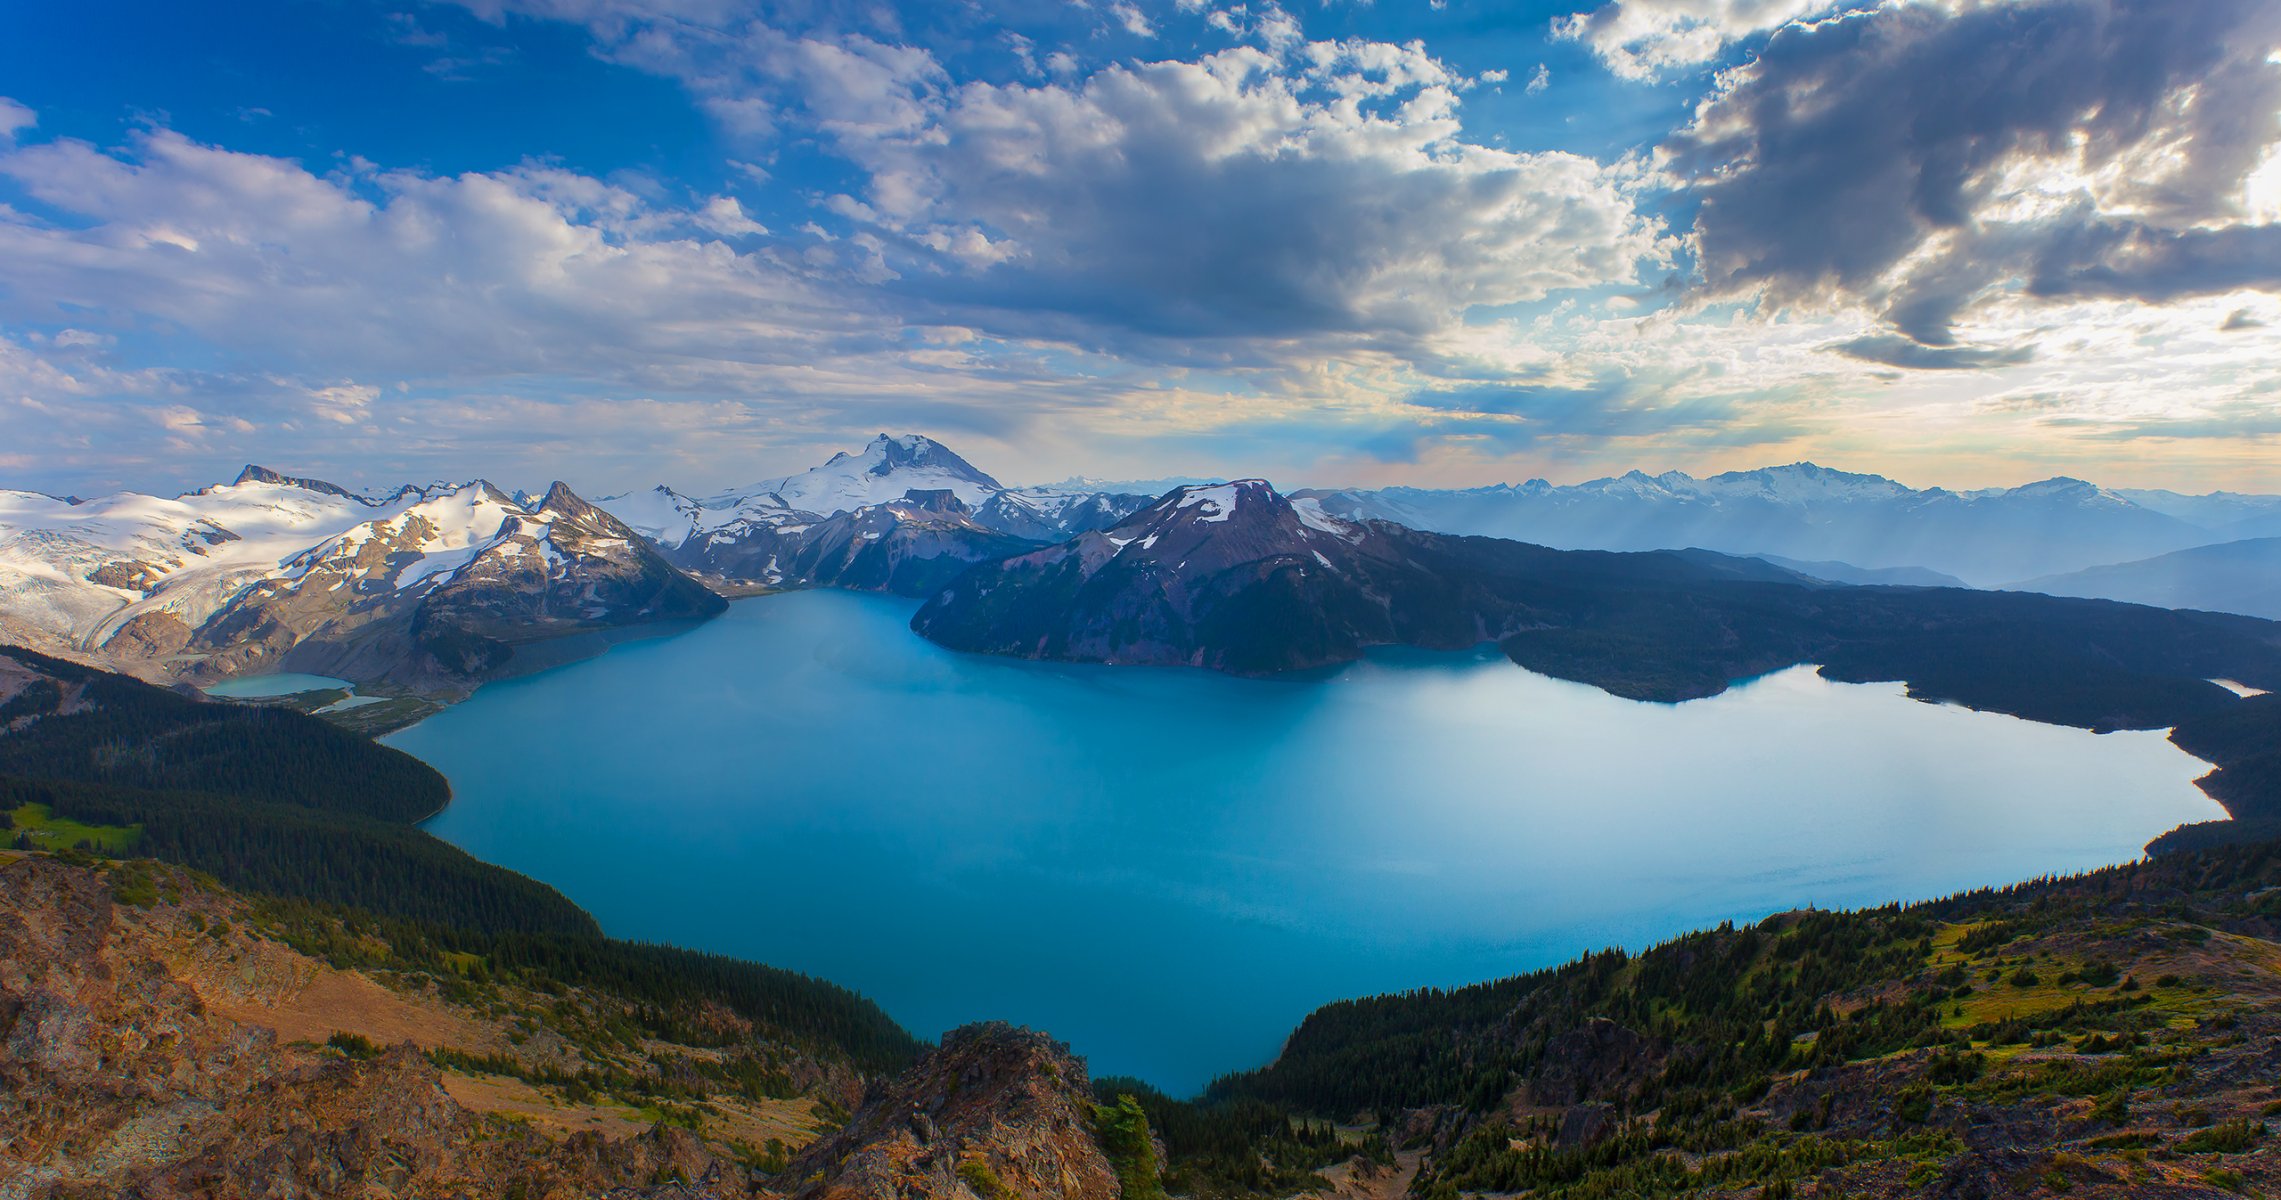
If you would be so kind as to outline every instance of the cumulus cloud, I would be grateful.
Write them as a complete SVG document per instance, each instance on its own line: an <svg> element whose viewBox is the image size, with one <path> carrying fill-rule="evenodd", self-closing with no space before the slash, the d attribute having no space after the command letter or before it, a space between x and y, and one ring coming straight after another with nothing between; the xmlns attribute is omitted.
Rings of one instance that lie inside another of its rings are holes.
<svg viewBox="0 0 2281 1200"><path fill-rule="evenodd" d="M222 150L162 129L139 135L123 153L65 140L0 154L0 173L66 218L52 223L22 213L0 212L0 258L10 263L10 286L0 305L21 320L39 322L72 311L101 313L126 325L143 316L269 363L351 375L494 374L559 371L608 376L704 357L745 362L795 362L887 334L849 309L849 301L760 256L736 253L704 230L751 231L734 204L712 203L691 214L658 210L622 188L547 168L440 178L396 171L322 178L287 160Z"/></svg>
<svg viewBox="0 0 2281 1200"><path fill-rule="evenodd" d="M36 113L28 107L7 97L0 96L0 145L13 140L19 132L34 127L37 123Z"/></svg>
<svg viewBox="0 0 2281 1200"><path fill-rule="evenodd" d="M826 208L855 228L842 251L866 255L864 275L941 320L1145 357L1261 361L1319 352L1329 342L1413 357L1477 306L1532 302L1563 290L1635 283L1642 268L1669 259L1661 224L1638 211L1634 170L1567 153L1512 153L1466 137L1460 101L1476 83L1413 43L1307 41L1294 18L1272 2L1211 11L1251 44L1185 59L1120 63L1085 71L1048 59L1048 82L959 81L926 49L868 33L664 10L664 0L513 0L518 11L585 22L612 58L676 78L731 127L762 111L771 129L804 129L863 172L860 192L827 198ZM1103 10L1129 25L1138 11L1120 4Z"/></svg>
<svg viewBox="0 0 2281 1200"><path fill-rule="evenodd" d="M1615 0L1600 7L1553 20L1553 37L1585 43L1610 71L1626 79L1650 80L1679 69L1702 66L1719 58L1732 43L1805 19L1845 7L1844 0Z"/></svg>
<svg viewBox="0 0 2281 1200"><path fill-rule="evenodd" d="M996 309L1010 328L1105 340L1366 337L1392 345L1450 327L1471 307L1532 301L1562 290L1628 282L1664 254L1658 227L1640 215L1620 173L1576 154L1518 154L1466 142L1458 109L1463 80L1416 46L1313 42L1287 56L1248 46L1188 60L1111 66L1077 83L1034 86L975 83L937 91L925 76L909 75L912 123L836 123L838 148L870 176L862 216L887 239L907 289L964 309ZM975 271L909 257L949 236L993 247Z"/></svg>
<svg viewBox="0 0 2281 1200"><path fill-rule="evenodd" d="M9 434L44 453L0 460L56 480L201 483L183 471L187 446L229 455L238 420L260 425L263 446L306 463L401 463L418 478L532 465L536 473L689 454L712 472L681 479L719 485L767 472L734 460L739 447L784 448L783 470L848 428L911 427L994 436L1050 413L1094 409L1137 382L1111 364L1059 359L913 320L847 274L826 245L820 267L717 198L675 209L593 178L544 167L443 177L366 167L320 176L289 160L225 150L156 128L113 150L71 140L0 149L0 176L40 203L38 215L0 206L0 400ZM646 474L603 476L623 485L657 482ZM539 434L559 427L583 432L554 441Z"/></svg>
<svg viewBox="0 0 2281 1200"><path fill-rule="evenodd" d="M1782 303L1861 302L1879 309L1898 332L1922 346L1950 346L1959 316L2010 288L2044 299L2109 296L2150 302L2281 285L2281 227L2257 223L2245 203L2245 183L2281 134L2281 8L2263 0L2019 0L1949 13L1934 5L1900 4L1777 32L1754 61L1728 71L1688 125L1663 147L1667 169L1701 205L1695 231L1704 281L1714 294L1763 293Z"/></svg>

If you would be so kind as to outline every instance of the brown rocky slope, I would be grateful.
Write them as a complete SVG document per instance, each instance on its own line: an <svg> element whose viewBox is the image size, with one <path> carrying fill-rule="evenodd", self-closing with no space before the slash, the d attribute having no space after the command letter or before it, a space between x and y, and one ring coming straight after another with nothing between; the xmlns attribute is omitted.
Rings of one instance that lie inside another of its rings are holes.
<svg viewBox="0 0 2281 1200"><path fill-rule="evenodd" d="M765 1039L725 1011L685 1043L633 1034L625 1004L582 988L540 994L487 981L477 963L463 982L399 971L346 969L311 947L310 913L234 896L203 877L150 862L105 863L75 855L0 852L0 1200L118 1197L522 1197L526 1200L912 1197L916 1200L1114 1200L1132 1195L1101 1148L1085 1066L1054 1041L1000 1025L959 1030L898 1080L865 1082L843 1063ZM368 930L340 924L318 931L372 962L390 958ZM1153 1147L1139 1161L1153 1182Z"/></svg>

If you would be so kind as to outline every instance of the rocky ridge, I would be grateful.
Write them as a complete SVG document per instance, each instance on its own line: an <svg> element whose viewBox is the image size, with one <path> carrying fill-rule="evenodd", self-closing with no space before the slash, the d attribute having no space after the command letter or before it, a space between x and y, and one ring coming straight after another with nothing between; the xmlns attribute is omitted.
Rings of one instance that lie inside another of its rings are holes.
<svg viewBox="0 0 2281 1200"><path fill-rule="evenodd" d="M512 668L517 647L561 636L712 616L725 602L680 571L622 523L557 483L539 501L518 500L483 482L404 489L384 499L359 496L333 485L248 466L235 483L171 501L129 496L72 506L19 504L22 527L0 534L0 591L14 590L16 620L45 634L25 641L156 679L206 682L250 671L309 671L449 697Z"/></svg>
<svg viewBox="0 0 2281 1200"><path fill-rule="evenodd" d="M809 471L706 497L690 497L664 486L601 501L660 547L674 563L725 589L833 586L922 596L972 565L1114 524L1147 503L1148 497L1041 487L1008 488L941 444L923 436L880 434L858 453L840 453Z"/></svg>
<svg viewBox="0 0 2281 1200"><path fill-rule="evenodd" d="M899 1079L875 1085L846 1128L803 1151L786 1174L794 1200L990 1200L1113 1200L1123 1194L1116 1170L1104 1154L1095 1133L1094 1100L1083 1062L1046 1036L1000 1023L962 1027L946 1036L940 1048Z"/></svg>
<svg viewBox="0 0 2281 1200"><path fill-rule="evenodd" d="M752 1194L744 1166L688 1130L613 1119L603 1124L614 1136L579 1126L582 1113L528 1092L510 1096L442 1071L410 1040L377 1046L357 1028L387 1015L410 1021L419 1035L489 1033L505 1051L508 1030L470 1010L416 993L406 996L308 960L255 931L245 903L164 867L120 865L101 873L44 855L5 855L0 863L0 1089L12 1099L0 1109L0 1198L521 1195L559 1200L600 1195L729 1197ZM345 1002L340 990L350 978L364 985ZM684 1191L658 1187L670 1179L696 1185ZM279 1023L315 1040L290 1040Z"/></svg>
<svg viewBox="0 0 2281 1200"><path fill-rule="evenodd" d="M389 961L371 933L241 899L189 874L151 863L77 864L54 855L0 852L0 1090L0 1198L495 1196L677 1200L786 1197L938 1200L1113 1200L1127 1194L1096 1132L1095 1105L1083 1062L1046 1037L996 1024L958 1030L901 1077L862 1085L845 1065L765 1040L724 1012L688 1044L611 1034L626 1018L608 991L529 992L478 977L472 980L343 967L302 947Z"/></svg>

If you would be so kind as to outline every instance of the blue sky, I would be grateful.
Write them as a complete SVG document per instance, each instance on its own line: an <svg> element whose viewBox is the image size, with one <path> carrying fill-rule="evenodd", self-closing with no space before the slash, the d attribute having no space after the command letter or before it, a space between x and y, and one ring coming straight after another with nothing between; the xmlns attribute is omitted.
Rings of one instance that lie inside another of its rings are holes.
<svg viewBox="0 0 2281 1200"><path fill-rule="evenodd" d="M1256 473L1290 483L1472 483L1676 467L1701 472L1807 458L1929 485L1983 486L2067 473L2122 485L2281 490L2281 7L2252 0L1570 0L1549 4L1034 0L986 5L686 0L255 0L224 6L89 1L0 14L0 485L67 491L196 486L251 460L358 482L476 475L604 492L662 481L699 489L789 471L880 430L930 432L1006 479Z"/></svg>

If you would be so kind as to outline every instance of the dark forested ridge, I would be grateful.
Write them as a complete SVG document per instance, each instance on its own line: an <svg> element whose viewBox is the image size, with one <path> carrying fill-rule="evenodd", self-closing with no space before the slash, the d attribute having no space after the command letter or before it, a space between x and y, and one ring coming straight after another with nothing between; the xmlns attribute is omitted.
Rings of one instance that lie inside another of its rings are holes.
<svg viewBox="0 0 2281 1200"><path fill-rule="evenodd" d="M277 708L207 703L123 676L0 645L0 655L42 677L0 706L0 725L14 716L27 718L0 738L0 774L145 789L203 792L402 822L418 821L440 810L449 798L448 783L419 759L305 716Z"/></svg>
<svg viewBox="0 0 2281 1200"><path fill-rule="evenodd" d="M1635 955L1611 950L1530 975L1454 990L1433 989L1331 1004L1306 1018L1272 1066L1217 1081L1188 1121L1265 1106L1290 1115L1375 1123L1396 1150L1417 1156L1413 1196L1525 1192L1537 1197L2042 1195L2204 1194L2202 1189L2265 1195L2281 1176L2267 1127L2281 1112L2281 975L2281 843L2210 849L1920 905L1846 913L1799 912L1686 936Z"/></svg>
<svg viewBox="0 0 2281 1200"><path fill-rule="evenodd" d="M272 898L310 929L345 922L371 924L403 953L473 955L515 976L607 990L651 1005L659 1022L708 1005L722 1006L778 1037L844 1056L864 1070L888 1070L911 1060L921 1045L873 1003L836 985L770 967L681 949L605 939L593 918L548 885L475 858L413 826L448 801L448 784L424 762L304 715L282 709L211 703L15 648L0 646L0 814L38 805L52 817L86 826L132 828L132 853L206 871L234 889Z"/></svg>
<svg viewBox="0 0 2281 1200"><path fill-rule="evenodd" d="M1642 701L1675 702L1716 695L1738 680L1808 663L1836 681L1905 683L1913 696L2090 730L2177 728L2181 745L2223 768L2204 785L2241 823L2201 826L2161 843L2164 850L2263 833L2281 814L2281 735L2266 706L2247 703L2215 678L2281 692L2281 622L2029 593L1829 584L1756 560L1692 550L1627 553L1558 550L1506 540L1427 533L1383 522L1332 522L1257 481L1176 490L1114 529L967 571L914 614L913 629L954 649L1061 660L1203 666L1248 674L1347 662L1374 644L1456 649L1492 640L1519 666Z"/></svg>

